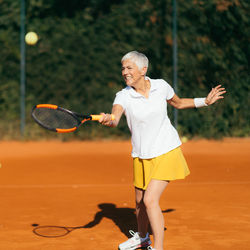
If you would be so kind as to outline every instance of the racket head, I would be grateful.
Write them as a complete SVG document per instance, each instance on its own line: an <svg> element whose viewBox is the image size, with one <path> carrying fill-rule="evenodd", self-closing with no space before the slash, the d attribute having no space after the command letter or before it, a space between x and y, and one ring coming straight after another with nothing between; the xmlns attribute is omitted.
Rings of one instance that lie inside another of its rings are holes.
<svg viewBox="0 0 250 250"><path fill-rule="evenodd" d="M39 105L35 105L32 109L31 115L32 117L35 121L37 123L44 128L58 133L66 133L75 131L81 124L87 120L91 120L91 116L83 116L71 111L53 104L37 104Z"/></svg>
<svg viewBox="0 0 250 250"><path fill-rule="evenodd" d="M51 238L62 237L68 234L73 230L66 227L58 226L39 226L35 228L34 227L33 232L37 235L43 237Z"/></svg>

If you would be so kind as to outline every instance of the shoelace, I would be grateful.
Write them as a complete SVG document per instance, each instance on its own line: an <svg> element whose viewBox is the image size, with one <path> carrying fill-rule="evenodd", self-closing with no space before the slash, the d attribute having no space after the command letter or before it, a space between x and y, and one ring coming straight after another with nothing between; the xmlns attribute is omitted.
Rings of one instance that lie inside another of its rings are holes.
<svg viewBox="0 0 250 250"><path fill-rule="evenodd" d="M138 232L134 232L133 230L129 230L129 233L134 237L136 235L141 238ZM146 234L145 239L147 236ZM154 250L153 247L152 250Z"/></svg>
<svg viewBox="0 0 250 250"><path fill-rule="evenodd" d="M129 230L129 233L133 236L136 234L133 230Z"/></svg>
<svg viewBox="0 0 250 250"><path fill-rule="evenodd" d="M129 232L132 236L133 237L128 240L133 240L134 237L137 239L140 237L138 233L134 232L133 230L129 230Z"/></svg>

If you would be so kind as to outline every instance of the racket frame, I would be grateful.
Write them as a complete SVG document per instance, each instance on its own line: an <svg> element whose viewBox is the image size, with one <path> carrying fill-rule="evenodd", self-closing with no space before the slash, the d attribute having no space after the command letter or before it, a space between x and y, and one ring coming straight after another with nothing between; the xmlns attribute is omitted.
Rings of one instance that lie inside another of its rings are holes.
<svg viewBox="0 0 250 250"><path fill-rule="evenodd" d="M66 133L73 132L81 126L85 121L92 120L99 120L100 118L100 116L98 115L94 115L94 117L91 115L82 115L64 108L60 107L56 105L50 104L38 104L33 107L31 113L32 118L42 127L48 130L59 133ZM40 108L44 108L58 110L66 113L72 116L78 123L78 125L72 128L67 129L53 128L49 127L45 125L37 119L33 111Z"/></svg>

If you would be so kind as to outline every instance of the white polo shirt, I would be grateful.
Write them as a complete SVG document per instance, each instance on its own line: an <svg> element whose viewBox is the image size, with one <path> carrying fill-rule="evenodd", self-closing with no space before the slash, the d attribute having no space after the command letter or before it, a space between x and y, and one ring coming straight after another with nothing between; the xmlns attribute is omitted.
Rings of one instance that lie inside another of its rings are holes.
<svg viewBox="0 0 250 250"><path fill-rule="evenodd" d="M151 86L148 99L137 92L131 87L127 87L117 93L113 105L118 104L122 106L127 119L127 123L132 135L131 139L132 141L132 157L138 157L142 159L150 159L166 153L181 145L181 141L176 130L172 125L167 114L167 100L171 99L174 95L174 90L167 82L162 79L151 79L147 77L146 79L150 81Z"/></svg>

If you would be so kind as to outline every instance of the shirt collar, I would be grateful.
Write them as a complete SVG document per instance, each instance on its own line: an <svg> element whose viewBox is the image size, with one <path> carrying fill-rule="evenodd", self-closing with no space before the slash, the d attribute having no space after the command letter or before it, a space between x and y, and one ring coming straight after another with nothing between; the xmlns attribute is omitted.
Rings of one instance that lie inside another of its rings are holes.
<svg viewBox="0 0 250 250"><path fill-rule="evenodd" d="M129 91L131 96L134 97L138 98L143 97L142 95L137 92L131 87L129 87ZM150 89L150 93L156 90L157 88L154 82L155 81L153 81L148 77L146 75L145 79L150 81L150 87L151 85Z"/></svg>

